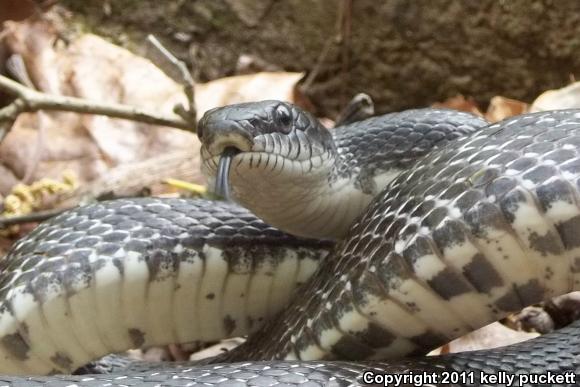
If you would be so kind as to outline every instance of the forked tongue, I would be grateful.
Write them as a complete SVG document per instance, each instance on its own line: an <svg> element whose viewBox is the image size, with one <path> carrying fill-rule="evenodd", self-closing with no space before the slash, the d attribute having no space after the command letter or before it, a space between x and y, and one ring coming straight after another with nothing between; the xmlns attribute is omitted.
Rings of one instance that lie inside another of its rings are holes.
<svg viewBox="0 0 580 387"><path fill-rule="evenodd" d="M229 173L231 164L234 156L240 151L236 148L232 147L225 148L220 157L217 173L216 180L215 193L220 196L226 199L226 200L230 200Z"/></svg>

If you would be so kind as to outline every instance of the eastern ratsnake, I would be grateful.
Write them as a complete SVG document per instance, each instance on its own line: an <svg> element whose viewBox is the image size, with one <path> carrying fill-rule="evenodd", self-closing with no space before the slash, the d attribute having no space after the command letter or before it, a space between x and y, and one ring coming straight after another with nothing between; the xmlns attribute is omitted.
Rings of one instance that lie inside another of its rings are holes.
<svg viewBox="0 0 580 387"><path fill-rule="evenodd" d="M118 200L79 208L47 221L17 243L0 265L0 372L18 374L69 372L98 356L132 347L180 341L209 340L256 331L245 344L211 362L249 361L227 365L163 364L157 369L129 369L125 374L35 377L0 377L0 381L60 385L228 385L362 385L364 370L391 374L474 370L473 379L449 380L456 384L487 383L480 377L499 372L579 372L580 324L529 342L495 350L381 363L377 361L419 354L529 304L577 289L580 278L580 111L573 110L528 114L488 126L479 118L454 111L422 109L373 118L328 132L310 115L287 103L267 101L221 108L206 113L199 125L205 171L213 182L224 151L231 197L270 224L302 237L293 237L269 226L248 211L228 203L171 199ZM287 362L258 362L277 358Z"/></svg>

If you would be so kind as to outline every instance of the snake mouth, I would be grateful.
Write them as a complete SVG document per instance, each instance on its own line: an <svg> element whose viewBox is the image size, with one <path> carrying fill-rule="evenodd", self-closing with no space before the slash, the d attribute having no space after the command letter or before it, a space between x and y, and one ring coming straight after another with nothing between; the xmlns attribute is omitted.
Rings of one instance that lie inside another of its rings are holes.
<svg viewBox="0 0 580 387"><path fill-rule="evenodd" d="M219 157L218 168L217 167L215 186L215 193L220 196L230 201L230 196L229 175L231 164L235 156L241 152L239 149L233 146L229 146L224 149Z"/></svg>
<svg viewBox="0 0 580 387"><path fill-rule="evenodd" d="M264 180L269 179L281 183L289 179L296 183L300 181L308 180L310 185L315 181L325 181L332 168L334 158L332 153L328 152L310 158L306 160L298 160L281 155L262 151L244 151L232 145L225 147L220 155L211 155L207 149L201 148L202 170L207 177L214 194L228 201L236 201L240 200L238 196L248 191L248 181L253 190Z"/></svg>

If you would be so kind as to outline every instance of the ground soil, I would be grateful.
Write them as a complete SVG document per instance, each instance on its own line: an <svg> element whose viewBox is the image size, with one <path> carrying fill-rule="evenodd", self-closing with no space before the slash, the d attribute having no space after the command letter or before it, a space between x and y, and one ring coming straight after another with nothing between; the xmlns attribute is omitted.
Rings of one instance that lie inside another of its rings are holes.
<svg viewBox="0 0 580 387"><path fill-rule="evenodd" d="M137 51L141 50L145 35L153 33L195 68L196 79L203 81L235 74L240 56L249 55L263 62L258 66L296 71L316 71L317 75L306 90L321 113L332 115L354 94L365 91L372 96L381 112L426 105L462 93L484 104L495 94L531 102L543 90L564 86L580 74L580 2L573 0L489 0L467 1L445 0L353 0L351 9L345 7L345 18L338 18L348 1L338 0L137 0L61 0L61 4L72 10L77 24ZM327 55L319 60L326 47Z"/></svg>

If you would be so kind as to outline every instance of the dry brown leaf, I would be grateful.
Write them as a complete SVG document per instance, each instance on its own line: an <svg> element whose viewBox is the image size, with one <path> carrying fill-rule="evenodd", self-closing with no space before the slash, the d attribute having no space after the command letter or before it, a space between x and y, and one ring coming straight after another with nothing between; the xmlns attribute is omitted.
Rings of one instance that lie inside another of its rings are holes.
<svg viewBox="0 0 580 387"><path fill-rule="evenodd" d="M194 154L198 152L199 143L195 135L186 131L100 116L55 112L35 114L24 114L19 117L12 131L0 145L0 160L5 169L0 169L0 193L8 191L13 184L27 175L33 181L45 177L58 178L65 169L76 174L81 184L99 178L118 165L137 162L170 152L188 151ZM2 43L10 53L21 55L34 83L40 91L79 97L99 101L139 106L156 112L171 113L175 104L186 102L181 87L165 75L148 60L137 56L94 35L85 34L66 44L58 41L56 29L47 21L17 23L7 22ZM259 73L222 79L203 84L196 85L196 104L199 116L209 109L232 103L268 99L294 100L295 87L302 73ZM44 138L39 142L39 134ZM36 155L40 161L34 162Z"/></svg>
<svg viewBox="0 0 580 387"><path fill-rule="evenodd" d="M438 108L445 108L458 110L467 112L481 116L483 116L483 114L479 109L475 101L471 98L466 98L462 95L457 95L446 100L442 102L434 103L431 107Z"/></svg>
<svg viewBox="0 0 580 387"><path fill-rule="evenodd" d="M216 80L203 84L196 85L196 107L198 111L198 117L202 116L204 112L217 106L222 106L230 104L272 99L293 102L295 101L296 85L300 81L304 74L296 72L263 72L254 74L234 76Z"/></svg>
<svg viewBox="0 0 580 387"><path fill-rule="evenodd" d="M98 116L53 112L21 115L17 120L13 129L0 146L0 160L12 171L12 178L21 179L33 168L34 173L29 174L31 181L46 177L58 177L66 169L73 171L82 182L91 180L122 163L139 161L169 150L190 150L194 153L199 146L196 135L184 131ZM32 80L39 90L50 93L70 95L105 102L116 102L153 109L163 112L171 112L174 104L184 98L178 86L148 61L93 35L84 35L67 45L57 44L56 31L47 21L6 23L4 43L10 52L22 56ZM39 151L39 159L36 166L32 165ZM1 176L0 180L10 180L10 176ZM42 142L37 141L40 133L43 137Z"/></svg>
<svg viewBox="0 0 580 387"><path fill-rule="evenodd" d="M428 355L438 355L442 353L452 353L476 350L481 349L487 349L500 347L524 341L538 336L538 334L512 330L497 322L495 322L454 340L442 347L436 349Z"/></svg>
<svg viewBox="0 0 580 387"><path fill-rule="evenodd" d="M530 108L530 112L575 108L580 108L580 82L576 82L562 88L553 90L549 90L543 93L535 99Z"/></svg>
<svg viewBox="0 0 580 387"><path fill-rule="evenodd" d="M491 100L489 105L487 111L484 116L487 120L491 122L495 122L500 121L509 117L522 114L528 112L529 105L523 102L516 100L500 96L494 96Z"/></svg>

